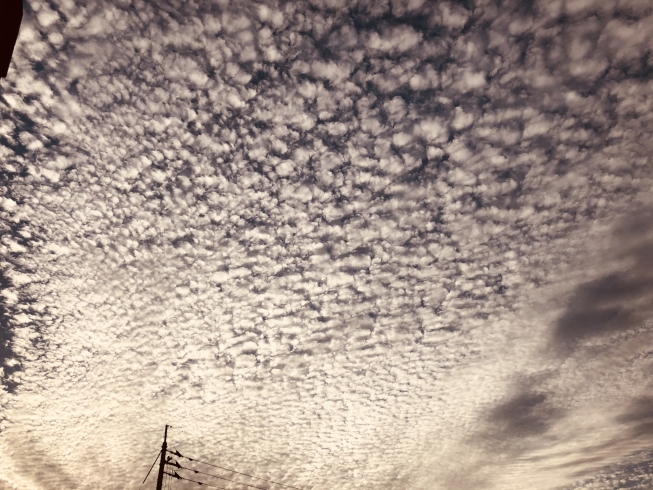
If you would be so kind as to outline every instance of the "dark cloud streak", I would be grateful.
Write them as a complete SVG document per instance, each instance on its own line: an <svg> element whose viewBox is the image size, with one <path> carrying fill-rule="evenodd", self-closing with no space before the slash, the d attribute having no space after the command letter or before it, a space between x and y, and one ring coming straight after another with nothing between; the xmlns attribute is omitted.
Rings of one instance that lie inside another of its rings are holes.
<svg viewBox="0 0 653 490"><path fill-rule="evenodd" d="M498 438L505 440L543 435L549 428L552 421L560 415L552 411L546 404L547 397L544 393L522 392L506 402L493 409L490 420L495 426Z"/></svg>
<svg viewBox="0 0 653 490"><path fill-rule="evenodd" d="M619 258L625 263L622 269L581 285L573 294L566 312L558 320L554 334L557 341L573 343L586 338L614 333L642 326L653 317L653 241L650 236L651 218L643 213L639 217L635 212L635 217L628 220L631 224L619 226L613 238L617 244Z"/></svg>

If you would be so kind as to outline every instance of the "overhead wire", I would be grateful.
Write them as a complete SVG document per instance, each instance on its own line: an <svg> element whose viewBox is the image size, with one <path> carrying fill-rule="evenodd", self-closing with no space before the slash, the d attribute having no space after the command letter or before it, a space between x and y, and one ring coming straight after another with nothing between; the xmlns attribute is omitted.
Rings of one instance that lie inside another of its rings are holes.
<svg viewBox="0 0 653 490"><path fill-rule="evenodd" d="M191 482L196 483L199 485L207 486L210 487L222 490L229 490L224 487L220 487L215 485L212 485L207 483L185 478L179 475L175 472L174 474L167 473L165 473L171 477L176 479L183 480Z"/></svg>
<svg viewBox="0 0 653 490"><path fill-rule="evenodd" d="M174 462L177 464L167 463L182 470L192 471L195 473L217 478L223 480L235 483L249 487L261 490L268 490L268 489L254 485L249 484L230 479L220 476L185 467L180 465L178 462Z"/></svg>
<svg viewBox="0 0 653 490"><path fill-rule="evenodd" d="M214 442L214 444L231 449L236 452L244 455L248 454L244 453L233 447L225 444L224 443ZM264 460L267 461L275 463L280 463L280 461L278 460L261 457L257 457L256 459ZM184 434L190 435L192 435L184 430L177 427L169 426L169 428L173 428L180 431L186 433Z"/></svg>
<svg viewBox="0 0 653 490"><path fill-rule="evenodd" d="M176 450L173 452L168 450L168 452L182 458L195 462L208 465L217 468L227 471L245 476L281 486L283 487L290 488L297 490L302 490L301 488L267 479L248 474L224 467L203 461L185 456L180 453Z"/></svg>
<svg viewBox="0 0 653 490"><path fill-rule="evenodd" d="M143 485L149 476L156 462L161 454L161 450L160 450L155 459L147 474L145 478L139 487L139 490L140 490Z"/></svg>

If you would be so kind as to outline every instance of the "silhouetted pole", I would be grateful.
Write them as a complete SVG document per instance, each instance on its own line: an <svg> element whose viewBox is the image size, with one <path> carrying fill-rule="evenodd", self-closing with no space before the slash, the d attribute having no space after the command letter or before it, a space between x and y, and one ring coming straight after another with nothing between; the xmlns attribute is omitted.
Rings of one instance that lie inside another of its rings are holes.
<svg viewBox="0 0 653 490"><path fill-rule="evenodd" d="M162 490L163 477L164 473L166 457L167 449L167 433L168 425L165 425L164 440L162 445L160 463L157 481L156 490Z"/></svg>
<svg viewBox="0 0 653 490"><path fill-rule="evenodd" d="M23 4L22 0L0 0L0 78L7 77L8 70L18 35L23 15Z"/></svg>

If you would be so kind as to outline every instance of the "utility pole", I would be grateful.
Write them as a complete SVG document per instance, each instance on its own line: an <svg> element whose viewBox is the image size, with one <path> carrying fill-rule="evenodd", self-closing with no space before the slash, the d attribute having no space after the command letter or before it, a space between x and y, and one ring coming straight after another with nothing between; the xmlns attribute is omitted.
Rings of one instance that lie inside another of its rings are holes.
<svg viewBox="0 0 653 490"><path fill-rule="evenodd" d="M157 481L156 490L162 490L163 477L164 473L166 459L167 449L167 433L168 425L165 425L164 440L162 446L161 453L160 462Z"/></svg>

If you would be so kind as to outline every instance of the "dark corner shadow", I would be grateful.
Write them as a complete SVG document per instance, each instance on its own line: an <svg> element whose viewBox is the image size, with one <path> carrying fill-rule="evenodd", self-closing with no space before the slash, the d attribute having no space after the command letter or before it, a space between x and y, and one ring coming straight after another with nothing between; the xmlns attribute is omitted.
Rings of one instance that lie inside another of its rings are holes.
<svg viewBox="0 0 653 490"><path fill-rule="evenodd" d="M23 15L23 0L3 0L0 3L0 78L7 77L9 67L18 35Z"/></svg>
<svg viewBox="0 0 653 490"><path fill-rule="evenodd" d="M641 213L627 220L614 230L613 239L615 243L615 250L612 257L607 257L608 263L612 259L627 261L627 266L621 270L608 273L598 279L579 285L572 296L566 310L556 323L553 334L554 343L558 348L563 347L574 348L580 341L594 337L621 332L642 326L647 320L653 317L653 234L653 216L649 213Z"/></svg>

